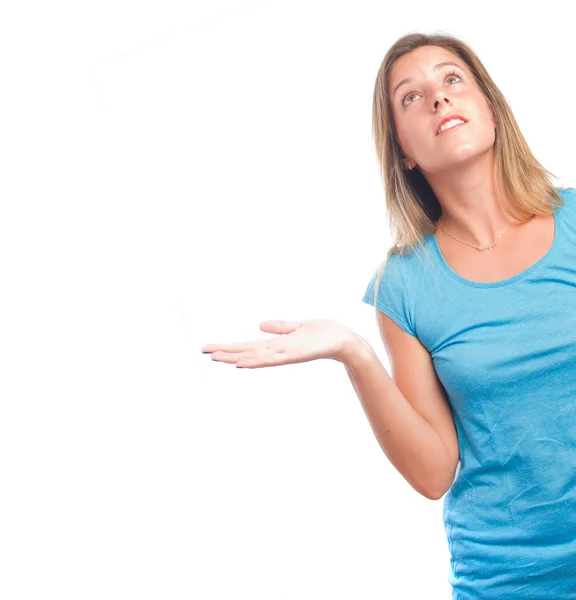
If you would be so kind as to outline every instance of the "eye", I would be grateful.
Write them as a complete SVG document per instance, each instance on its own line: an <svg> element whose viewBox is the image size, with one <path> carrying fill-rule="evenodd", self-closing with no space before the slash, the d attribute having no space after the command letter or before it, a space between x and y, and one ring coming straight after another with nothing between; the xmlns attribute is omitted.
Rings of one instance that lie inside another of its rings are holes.
<svg viewBox="0 0 576 600"><path fill-rule="evenodd" d="M447 79L451 77L456 77L460 80L462 80L462 75L461 75L455 71L454 71L450 73L446 76L446 80Z"/></svg>
<svg viewBox="0 0 576 600"><path fill-rule="evenodd" d="M448 73L445 78L445 81L449 79L450 78L454 77L458 79L459 80L454 83L457 83L463 79L463 75L455 71L451 71L453 72ZM411 92L404 96L401 102L402 106L406 106L406 102L405 101L412 96L416 94L416 92Z"/></svg>
<svg viewBox="0 0 576 600"><path fill-rule="evenodd" d="M406 105L405 100L414 95L414 93L410 93L404 97L401 104Z"/></svg>

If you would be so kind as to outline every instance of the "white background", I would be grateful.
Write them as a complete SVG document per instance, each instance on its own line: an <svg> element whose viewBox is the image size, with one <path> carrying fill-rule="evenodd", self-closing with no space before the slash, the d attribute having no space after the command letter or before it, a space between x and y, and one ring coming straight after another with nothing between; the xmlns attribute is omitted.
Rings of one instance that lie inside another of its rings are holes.
<svg viewBox="0 0 576 600"><path fill-rule="evenodd" d="M371 103L375 76L388 47L400 36L414 31L451 33L470 43L503 91L537 159L567 186L576 184L573 141L576 137L573 22L564 3L548 1L537 13L521 2L484 2L469 10L464 3L289 0L182 2L184 1L15 2L0 14L0 152L0 321L0 597L4 599L228 599L273 600L450 598L449 557L442 520L442 501L431 501L417 494L382 454L342 364L328 359L268 369L237 369L200 353L203 344L271 337L258 329L264 319L336 319L366 337L388 368L372 308L360 301L369 279L391 244L371 134Z"/></svg>

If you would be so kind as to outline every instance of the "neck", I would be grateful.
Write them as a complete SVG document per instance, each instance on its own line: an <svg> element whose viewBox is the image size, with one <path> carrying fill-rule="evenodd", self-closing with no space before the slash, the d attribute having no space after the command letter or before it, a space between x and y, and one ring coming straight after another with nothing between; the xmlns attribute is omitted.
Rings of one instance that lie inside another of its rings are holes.
<svg viewBox="0 0 576 600"><path fill-rule="evenodd" d="M468 162L455 165L444 171L424 174L442 208L442 214L438 222L449 233L474 245L481 246L492 243L501 233L516 227L521 223L504 212L495 194L493 169L494 159L494 151L492 147L489 152Z"/></svg>

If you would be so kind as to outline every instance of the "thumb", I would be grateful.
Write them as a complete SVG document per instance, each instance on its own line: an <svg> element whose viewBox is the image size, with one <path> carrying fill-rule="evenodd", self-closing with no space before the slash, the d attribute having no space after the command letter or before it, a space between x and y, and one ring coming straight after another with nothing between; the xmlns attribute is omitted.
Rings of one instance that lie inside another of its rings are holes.
<svg viewBox="0 0 576 600"><path fill-rule="evenodd" d="M302 327L303 323L297 321L273 320L261 322L259 326L262 331L270 333L283 334L287 334L292 332Z"/></svg>

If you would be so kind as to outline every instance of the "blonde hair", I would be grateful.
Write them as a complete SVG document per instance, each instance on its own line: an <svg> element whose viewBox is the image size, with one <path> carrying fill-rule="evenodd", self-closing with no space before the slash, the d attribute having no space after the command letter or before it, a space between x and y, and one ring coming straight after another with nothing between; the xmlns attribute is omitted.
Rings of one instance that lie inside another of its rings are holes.
<svg viewBox="0 0 576 600"><path fill-rule="evenodd" d="M380 268L375 285L376 295L374 302L375 307L381 278L391 254L405 255L421 249L426 253L424 234L433 235L436 231L436 224L442 213L441 206L426 179L417 169L407 171L403 170L402 154L389 103L389 79L392 66L400 57L421 46L439 46L453 53L467 65L480 89L492 109L496 123L494 174L495 192L505 211L515 219L525 222L535 215L550 215L564 203L552 185L550 177L557 177L547 170L536 160L520 130L508 103L471 47L457 38L442 34L410 33L399 38L388 50L378 71L374 88L372 114L372 130L380 172L384 187L388 220L393 242Z"/></svg>

